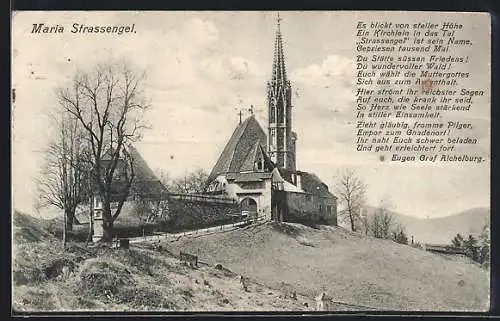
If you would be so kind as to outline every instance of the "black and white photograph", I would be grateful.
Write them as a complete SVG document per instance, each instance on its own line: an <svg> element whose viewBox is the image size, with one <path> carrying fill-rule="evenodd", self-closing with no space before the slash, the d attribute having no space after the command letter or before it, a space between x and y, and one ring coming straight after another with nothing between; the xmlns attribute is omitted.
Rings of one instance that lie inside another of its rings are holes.
<svg viewBox="0 0 500 321"><path fill-rule="evenodd" d="M490 310L490 189L491 71L490 16L485 13L377 11L13 11L11 17L11 57L12 313L67 312L218 312L287 311L337 313L362 311L483 312Z"/></svg>

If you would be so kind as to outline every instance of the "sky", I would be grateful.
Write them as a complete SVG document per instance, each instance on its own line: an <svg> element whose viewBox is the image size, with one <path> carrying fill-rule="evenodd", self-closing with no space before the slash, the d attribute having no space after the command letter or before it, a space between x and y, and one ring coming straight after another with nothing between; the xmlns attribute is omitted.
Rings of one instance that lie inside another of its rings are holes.
<svg viewBox="0 0 500 321"><path fill-rule="evenodd" d="M292 84L293 98L293 127L298 136L297 147L297 169L314 172L333 189L336 174L343 168L353 168L368 186L368 203L372 205L389 196L393 210L404 214L423 218L444 216L473 207L490 206L490 184L489 19L486 15L466 14L452 17L442 13L417 12L411 15L403 13L318 12L280 12L288 74ZM276 12L17 12L12 15L12 85L16 90L16 100L12 107L12 165L13 207L33 214L36 195L35 179L42 163L40 150L46 145L51 135L48 114L57 108L54 91L57 87L66 85L78 69L90 68L98 62L125 58L147 73L144 89L152 107L145 116L149 127L136 147L154 171L176 177L198 168L210 171L239 121L238 111L242 110L245 118L249 116L248 108L253 104L256 117L263 128L267 129L266 83L270 77L276 27ZM474 124L475 134L482 138L475 151L487 156L488 161L481 164L433 164L426 165L380 161L378 155L354 151L355 28L358 21L382 21L389 18L399 22L459 21L468 28L462 35L475 40L470 64L466 67L472 74L467 86L487 90L487 95L477 100L467 119ZM110 25L135 24L136 34L73 34L69 32L73 23L92 25ZM33 23L64 26L65 33L31 34Z"/></svg>

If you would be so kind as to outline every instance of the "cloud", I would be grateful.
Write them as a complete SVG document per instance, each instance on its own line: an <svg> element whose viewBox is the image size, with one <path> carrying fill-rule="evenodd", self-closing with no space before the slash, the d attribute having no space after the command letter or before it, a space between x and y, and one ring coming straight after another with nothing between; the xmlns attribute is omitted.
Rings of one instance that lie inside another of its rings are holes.
<svg viewBox="0 0 500 321"><path fill-rule="evenodd" d="M291 77L298 83L307 86L317 86L340 85L347 87L347 83L341 81L346 79L350 81L353 79L354 71L354 63L352 59L336 55L328 55L320 65L316 64L312 64L303 68L295 69L292 73Z"/></svg>
<svg viewBox="0 0 500 321"><path fill-rule="evenodd" d="M337 152L331 158L338 159L354 158L356 156L353 149L354 129L350 127L352 123L354 107L353 102L354 95L352 82L353 78L353 61L347 57L331 54L325 57L321 63L310 65L292 70L290 77L293 84L296 125L299 136L298 147L304 148L304 160L313 161L318 154L329 155L333 149ZM315 123L314 131L310 129L310 121Z"/></svg>
<svg viewBox="0 0 500 321"><path fill-rule="evenodd" d="M219 32L214 24L210 21L205 21L198 18L194 18L187 21L184 26L184 33L187 38L192 42L196 42L201 44L205 43L209 43L213 41L217 40Z"/></svg>
<svg viewBox="0 0 500 321"><path fill-rule="evenodd" d="M293 70L291 74L291 78L297 86L296 91L296 98L297 104L301 103L307 106L307 110L313 118L322 119L327 115L336 119L352 119L352 112L354 92L352 82L354 78L353 63L351 59L336 55L328 55L321 64L314 64L301 68Z"/></svg>

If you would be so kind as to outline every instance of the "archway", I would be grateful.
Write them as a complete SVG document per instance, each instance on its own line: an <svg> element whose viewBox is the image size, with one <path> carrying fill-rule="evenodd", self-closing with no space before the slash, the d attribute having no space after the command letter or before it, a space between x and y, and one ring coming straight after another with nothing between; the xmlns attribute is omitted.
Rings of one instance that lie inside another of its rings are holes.
<svg viewBox="0 0 500 321"><path fill-rule="evenodd" d="M241 208L241 215L244 216L249 217L253 217L257 216L257 212L258 208L257 203L254 199L250 197L247 197L242 200L240 204Z"/></svg>

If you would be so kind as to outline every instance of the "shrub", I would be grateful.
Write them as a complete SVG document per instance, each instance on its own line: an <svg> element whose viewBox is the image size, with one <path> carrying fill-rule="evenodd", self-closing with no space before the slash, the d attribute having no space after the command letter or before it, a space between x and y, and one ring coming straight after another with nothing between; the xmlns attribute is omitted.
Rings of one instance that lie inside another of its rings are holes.
<svg viewBox="0 0 500 321"><path fill-rule="evenodd" d="M94 297L104 297L108 294L114 295L118 293L121 287L135 284L135 281L129 270L122 264L112 259L104 257L85 260L80 270L78 281L79 290L84 294Z"/></svg>
<svg viewBox="0 0 500 321"><path fill-rule="evenodd" d="M125 286L120 289L117 295L117 299L119 303L130 305L133 309L139 309L145 307L156 309L166 309L171 310L177 307L165 297L163 295L161 291L154 286L148 285L138 284L140 285L129 286Z"/></svg>
<svg viewBox="0 0 500 321"><path fill-rule="evenodd" d="M75 258L73 256L61 254L61 255L51 258L41 263L41 268L44 274L48 279L55 278L62 274L65 267L70 273L74 270L77 265Z"/></svg>

